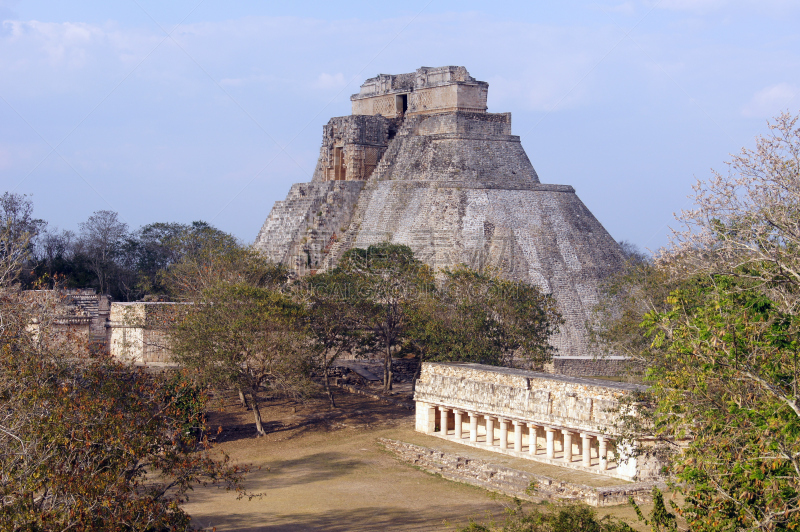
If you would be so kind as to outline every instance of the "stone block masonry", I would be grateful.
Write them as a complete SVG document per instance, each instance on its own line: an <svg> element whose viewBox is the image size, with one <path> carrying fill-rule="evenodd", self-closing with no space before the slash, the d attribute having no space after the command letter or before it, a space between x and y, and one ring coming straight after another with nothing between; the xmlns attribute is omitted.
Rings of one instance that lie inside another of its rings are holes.
<svg viewBox="0 0 800 532"><path fill-rule="evenodd" d="M187 307L185 303L134 302L128 303L115 303L111 304L110 318L107 324L109 341L108 348L111 355L121 361L143 364L152 363L172 363L171 343L167 330L170 325Z"/></svg>
<svg viewBox="0 0 800 532"><path fill-rule="evenodd" d="M599 507L626 504L631 496L638 502L650 502L652 498L651 494L654 486L665 487L659 482L643 482L607 487L594 487L572 482L558 481L545 476L498 465L484 460L469 456L468 452L458 454L390 439L381 438L377 441L388 450L395 454L400 460L435 474L440 474L447 479L480 487L524 500L539 501L538 500L584 502L592 506Z"/></svg>
<svg viewBox="0 0 800 532"><path fill-rule="evenodd" d="M580 200L571 186L542 184L518 137L512 134L510 113L486 113L487 83L475 80L464 67L436 67L423 67L412 73L380 76L366 80L358 94L352 96L353 116L333 118L324 128L321 151L312 183L293 186L285 202L276 202L253 245L273 261L282 262L301 275L334 267L348 249L386 242L408 245L419 258L438 270L464 264L473 268L494 267L505 277L530 283L553 295L566 321L552 341L560 356L592 356L586 328L597 300L599 283L625 263L619 246ZM330 182L342 184L336 200L329 202Z"/></svg>
<svg viewBox="0 0 800 532"><path fill-rule="evenodd" d="M544 371L550 373L581 377L614 377L642 373L642 366L631 359L623 356L557 356L544 365Z"/></svg>

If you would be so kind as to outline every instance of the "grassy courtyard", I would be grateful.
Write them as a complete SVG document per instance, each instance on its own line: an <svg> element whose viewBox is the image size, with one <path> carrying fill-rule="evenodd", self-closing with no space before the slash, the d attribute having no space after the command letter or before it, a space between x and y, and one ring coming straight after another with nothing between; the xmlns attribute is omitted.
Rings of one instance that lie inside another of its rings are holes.
<svg viewBox="0 0 800 532"><path fill-rule="evenodd" d="M271 401L263 411L269 436L256 439L252 414L230 400L210 418L212 428L221 427L218 446L238 462L249 463L260 468L249 475L248 490L264 494L261 498L237 500L232 493L206 488L196 489L185 508L192 516L194 525L220 530L274 531L328 530L332 531L427 530L456 530L473 518L484 521L492 518L501 521L511 499L475 487L446 480L401 462L376 443L376 438L385 437L425 445L442 447L448 443L413 432L413 411L356 395L342 394L337 397L339 408L332 410L324 400L312 400L302 404L284 400ZM582 483L600 485L608 481L577 472L529 462L524 464L508 463L509 458L491 453L491 460L513 467L524 467L538 473ZM598 509L600 515L609 514L626 519L638 529L643 530L629 506Z"/></svg>

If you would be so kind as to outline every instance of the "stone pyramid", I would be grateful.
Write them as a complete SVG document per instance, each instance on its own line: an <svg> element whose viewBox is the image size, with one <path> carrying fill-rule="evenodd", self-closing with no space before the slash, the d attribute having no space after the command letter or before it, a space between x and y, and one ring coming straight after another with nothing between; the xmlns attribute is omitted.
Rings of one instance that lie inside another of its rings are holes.
<svg viewBox="0 0 800 532"><path fill-rule="evenodd" d="M273 261L284 263L301 275L332 267L346 250L387 241L409 245L418 257L435 268L452 267L462 263L472 267L493 266L509 278L529 282L554 295L566 321L553 343L561 356L590 355L585 326L597 301L599 282L623 264L621 248L568 186L541 183L517 136L511 134L511 113L486 113L488 83L475 80L463 66L434 68L422 67L412 74L382 75L367 80L351 98L353 115L331 119L324 127L320 156L311 182L293 185L285 201L277 201L253 244Z"/></svg>

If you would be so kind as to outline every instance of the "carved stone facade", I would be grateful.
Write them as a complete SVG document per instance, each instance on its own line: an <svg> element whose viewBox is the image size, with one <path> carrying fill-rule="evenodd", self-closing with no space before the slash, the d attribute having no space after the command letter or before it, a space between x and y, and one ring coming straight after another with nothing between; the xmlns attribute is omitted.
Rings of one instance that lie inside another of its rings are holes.
<svg viewBox="0 0 800 532"><path fill-rule="evenodd" d="M625 395L645 388L638 385L547 374L475 364L441 363L424 363L415 390L417 431L486 450L627 480L648 480L657 478L659 469L657 463L628 456L624 447L615 445L619 400Z"/></svg>
<svg viewBox="0 0 800 532"><path fill-rule="evenodd" d="M369 178L380 160L388 144L392 122L379 116L350 116L331 119L323 129L323 143L313 181L342 181L365 180Z"/></svg>
<svg viewBox="0 0 800 532"><path fill-rule="evenodd" d="M438 68L421 67L414 73L395 75L381 74L364 82L359 93L351 96L353 115L380 115L387 118L393 118L411 115L458 111L485 112L487 108L488 83L479 81L469 75L466 68L458 66L436 67Z"/></svg>
<svg viewBox="0 0 800 532"><path fill-rule="evenodd" d="M541 183L517 136L512 135L510 113L486 113L487 83L474 80L463 67L420 68L412 74L382 75L367 80L353 98L353 116L332 119L324 128L321 154L311 183L294 185L285 201L277 201L253 244L271 260L285 264L301 275L331 268L349 248L387 242L410 245L415 255L436 269L463 264L477 268L492 265L509 278L535 284L545 292L553 294L566 321L552 342L560 355L573 357L591 355L585 326L597 301L599 283L623 264L622 250L576 195L572 186ZM379 153L381 159L373 166L373 154Z"/></svg>

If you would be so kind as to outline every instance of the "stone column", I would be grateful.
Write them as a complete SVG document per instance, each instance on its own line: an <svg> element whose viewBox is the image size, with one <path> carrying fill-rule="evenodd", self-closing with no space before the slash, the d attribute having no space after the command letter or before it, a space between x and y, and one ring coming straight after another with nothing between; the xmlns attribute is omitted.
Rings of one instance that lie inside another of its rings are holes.
<svg viewBox="0 0 800 532"><path fill-rule="evenodd" d="M449 408L440 406L439 409L441 414L440 423L440 430L441 434L446 436L448 431L448 418Z"/></svg>
<svg viewBox="0 0 800 532"><path fill-rule="evenodd" d="M435 433L435 424L436 410L435 406L428 404L424 404L423 408L428 411L425 417L426 422L425 427L425 433Z"/></svg>
<svg viewBox="0 0 800 532"><path fill-rule="evenodd" d="M462 411L453 409L455 420L454 435L456 439L461 440L462 438Z"/></svg>
<svg viewBox="0 0 800 532"><path fill-rule="evenodd" d="M545 427L546 437L546 457L549 459L554 459L555 450L555 429L549 427Z"/></svg>
<svg viewBox="0 0 800 532"><path fill-rule="evenodd" d="M470 442L475 443L477 442L477 436L478 418L479 414L473 412L469 412L468 414L470 418Z"/></svg>
<svg viewBox="0 0 800 532"><path fill-rule="evenodd" d="M514 420L512 421L514 428L514 452L522 452L522 446L523 432L524 422Z"/></svg>
<svg viewBox="0 0 800 532"><path fill-rule="evenodd" d="M486 423L486 445L490 446L494 446L494 418L487 415L483 417L485 417Z"/></svg>
<svg viewBox="0 0 800 532"><path fill-rule="evenodd" d="M508 447L508 420L503 418L497 418L500 426L500 436L499 445L501 449L506 450Z"/></svg>
<svg viewBox="0 0 800 532"><path fill-rule="evenodd" d="M589 434L581 433L582 445L582 465L585 467L591 467L591 450L592 436Z"/></svg>
<svg viewBox="0 0 800 532"><path fill-rule="evenodd" d="M572 432L562 429L563 439L563 460L568 463L572 463Z"/></svg>
<svg viewBox="0 0 800 532"><path fill-rule="evenodd" d="M538 432L538 426L528 422L527 426L529 429L529 453L535 456L538 450L537 446Z"/></svg>
<svg viewBox="0 0 800 532"><path fill-rule="evenodd" d="M607 470L608 466L608 460L607 456L608 452L607 445L607 439L603 436L598 436L599 446L599 468L603 471Z"/></svg>

